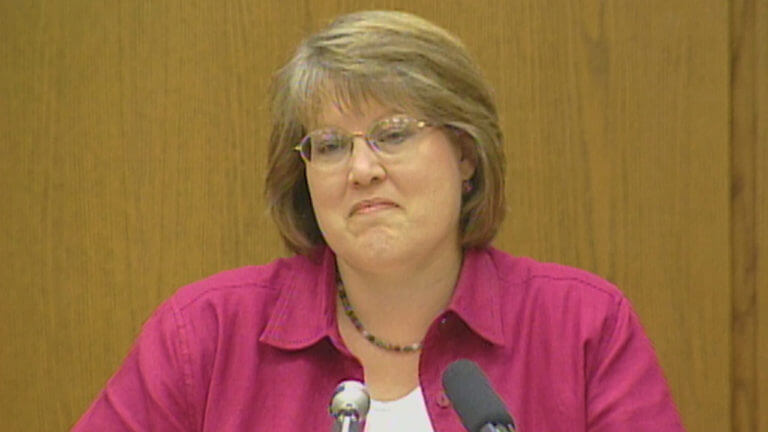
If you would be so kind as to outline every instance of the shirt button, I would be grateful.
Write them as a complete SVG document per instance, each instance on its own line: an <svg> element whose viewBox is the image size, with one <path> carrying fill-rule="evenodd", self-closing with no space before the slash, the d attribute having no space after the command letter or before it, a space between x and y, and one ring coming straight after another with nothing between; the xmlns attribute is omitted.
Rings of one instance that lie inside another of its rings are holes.
<svg viewBox="0 0 768 432"><path fill-rule="evenodd" d="M448 317L442 317L440 320L440 324L441 326L445 326L448 322Z"/></svg>
<svg viewBox="0 0 768 432"><path fill-rule="evenodd" d="M445 409L451 407L451 402L445 393L442 393L438 396L437 401L437 405L441 408Z"/></svg>

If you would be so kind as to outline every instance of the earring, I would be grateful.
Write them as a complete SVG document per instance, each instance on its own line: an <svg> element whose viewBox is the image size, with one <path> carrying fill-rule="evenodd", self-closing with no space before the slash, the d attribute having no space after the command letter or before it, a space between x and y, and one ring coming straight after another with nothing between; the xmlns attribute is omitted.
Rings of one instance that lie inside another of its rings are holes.
<svg viewBox="0 0 768 432"><path fill-rule="evenodd" d="M472 180L467 179L462 182L462 191L464 194L468 194L473 191L474 187L474 186L471 181Z"/></svg>

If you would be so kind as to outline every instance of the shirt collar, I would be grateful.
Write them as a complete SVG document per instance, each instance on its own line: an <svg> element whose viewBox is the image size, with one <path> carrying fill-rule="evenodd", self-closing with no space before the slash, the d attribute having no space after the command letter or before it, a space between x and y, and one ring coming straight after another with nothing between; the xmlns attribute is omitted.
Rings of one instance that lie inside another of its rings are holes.
<svg viewBox="0 0 768 432"><path fill-rule="evenodd" d="M316 343L325 337L339 339L335 313L336 291L336 277L335 254L326 246L319 254L319 262L306 257L296 257L291 270L294 274L287 286L282 287L275 307L265 328L260 337L261 341L279 348L291 350L303 349ZM468 249L465 254L458 282L451 301L446 309L455 313L477 334L493 344L501 345L505 343L502 322L498 274L489 249Z"/></svg>
<svg viewBox="0 0 768 432"><path fill-rule="evenodd" d="M294 257L291 271L293 275L288 284L282 287L276 304L265 329L260 336L260 341L282 349L297 350L310 346L327 336L333 338L338 335L335 316L336 280L335 256L329 247L318 251L314 259L302 256Z"/></svg>
<svg viewBox="0 0 768 432"><path fill-rule="evenodd" d="M458 282L447 310L454 312L477 334L491 343L503 346L505 342L501 309L500 293L501 285L499 281L499 274L492 256L494 250L490 248L473 248L465 251L464 259Z"/></svg>

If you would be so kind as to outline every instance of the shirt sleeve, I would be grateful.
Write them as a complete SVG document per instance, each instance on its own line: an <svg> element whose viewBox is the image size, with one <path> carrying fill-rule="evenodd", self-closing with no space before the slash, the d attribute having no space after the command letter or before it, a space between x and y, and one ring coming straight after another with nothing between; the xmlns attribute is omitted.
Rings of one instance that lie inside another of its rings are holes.
<svg viewBox="0 0 768 432"><path fill-rule="evenodd" d="M588 367L587 412L588 432L648 431L684 431L678 412L673 402L665 379L650 341L645 334L636 315L627 300L622 297L618 302L614 314L606 320L603 330L603 336L592 361Z"/></svg>
<svg viewBox="0 0 768 432"><path fill-rule="evenodd" d="M133 347L122 364L72 430L77 432L86 431L179 431L193 430L187 393L189 379L187 350L177 312L166 301L145 324Z"/></svg>

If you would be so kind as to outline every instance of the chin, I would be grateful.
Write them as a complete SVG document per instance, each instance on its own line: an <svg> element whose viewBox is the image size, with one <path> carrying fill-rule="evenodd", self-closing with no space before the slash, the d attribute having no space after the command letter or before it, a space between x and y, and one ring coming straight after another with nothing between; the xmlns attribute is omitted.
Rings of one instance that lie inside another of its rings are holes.
<svg viewBox="0 0 768 432"><path fill-rule="evenodd" d="M383 232L376 232L360 237L338 249L332 247L338 256L354 266L371 271L379 271L384 269L397 267L405 262L408 262L413 250L413 245L408 246L397 237Z"/></svg>

